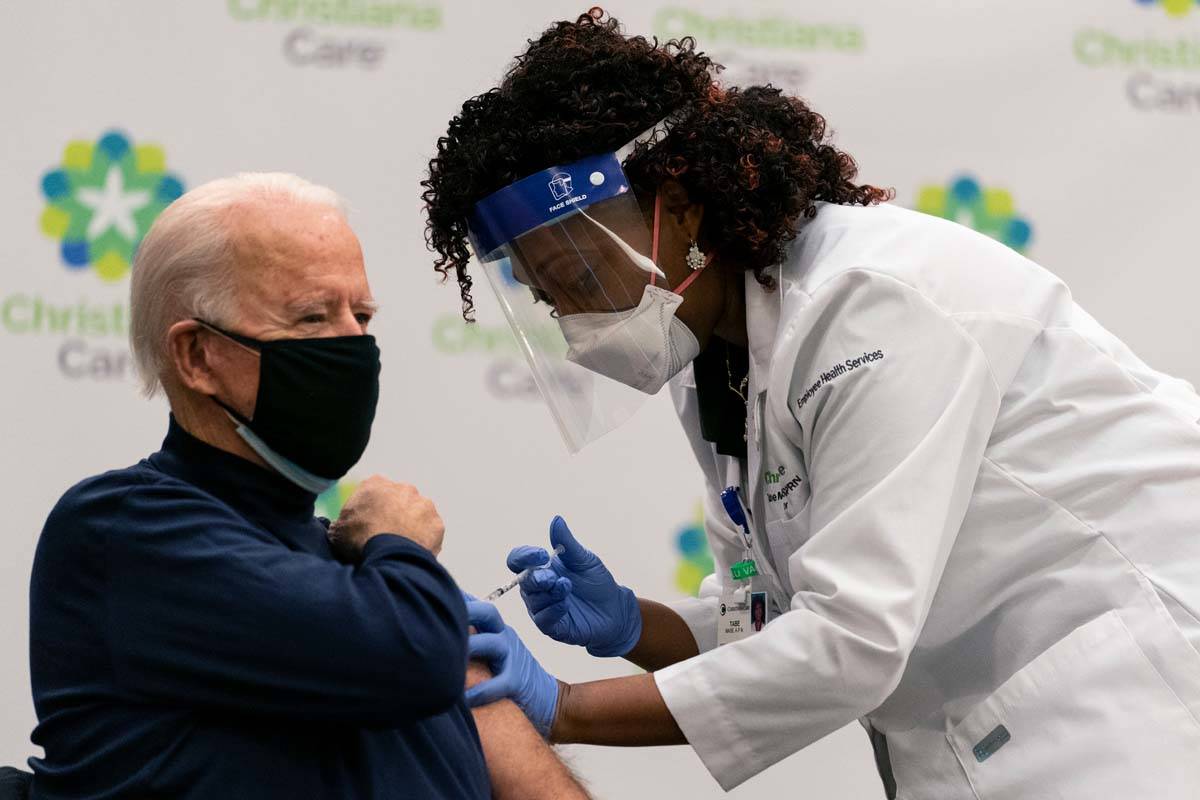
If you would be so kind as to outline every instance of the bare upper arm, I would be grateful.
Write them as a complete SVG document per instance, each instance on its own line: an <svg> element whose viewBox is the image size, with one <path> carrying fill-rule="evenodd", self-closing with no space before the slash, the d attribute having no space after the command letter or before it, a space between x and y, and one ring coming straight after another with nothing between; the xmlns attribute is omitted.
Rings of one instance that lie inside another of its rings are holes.
<svg viewBox="0 0 1200 800"><path fill-rule="evenodd" d="M521 798L527 800L589 800L589 795L550 746L535 729L515 703L507 699L472 709L492 783L493 797L502 800ZM467 674L467 687L490 678L490 671L480 662L470 662Z"/></svg>

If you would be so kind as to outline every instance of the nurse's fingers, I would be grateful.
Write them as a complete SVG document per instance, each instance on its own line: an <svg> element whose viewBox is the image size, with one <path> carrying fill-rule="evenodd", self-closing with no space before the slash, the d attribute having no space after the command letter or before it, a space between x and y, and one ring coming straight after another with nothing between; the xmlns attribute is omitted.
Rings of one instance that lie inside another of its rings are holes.
<svg viewBox="0 0 1200 800"><path fill-rule="evenodd" d="M467 602L468 620L479 632L497 634L503 631L505 624L497 608L491 603L475 600Z"/></svg>
<svg viewBox="0 0 1200 800"><path fill-rule="evenodd" d="M519 585L523 594L530 595L542 593L550 591L560 576L551 569L546 567L530 569L520 580Z"/></svg>
<svg viewBox="0 0 1200 800"><path fill-rule="evenodd" d="M487 705L511 696L515 693L510 682L499 677L495 677L466 689L464 697L467 706L472 708Z"/></svg>
<svg viewBox="0 0 1200 800"><path fill-rule="evenodd" d="M501 633L478 633L470 636L468 643L468 658L482 660L493 667L493 672L499 674L508 655L509 648Z"/></svg>
<svg viewBox="0 0 1200 800"><path fill-rule="evenodd" d="M545 566L550 560L549 554L544 548L526 545L517 547L510 551L507 560L507 566L513 573L518 573L528 568Z"/></svg>
<svg viewBox="0 0 1200 800"><path fill-rule="evenodd" d="M576 540L562 516L556 516L552 521L550 527L550 543L556 547L563 546L563 551L559 558L564 566L570 570L578 570L593 566L600 559Z"/></svg>
<svg viewBox="0 0 1200 800"><path fill-rule="evenodd" d="M535 592L523 593L527 608L532 615L550 606L560 604L571 594L573 587L570 579L554 576L552 572L548 583L544 584L545 588Z"/></svg>
<svg viewBox="0 0 1200 800"><path fill-rule="evenodd" d="M531 616L538 629L552 638L561 640L568 630L563 625L567 612L566 603L556 602L535 613L531 611Z"/></svg>

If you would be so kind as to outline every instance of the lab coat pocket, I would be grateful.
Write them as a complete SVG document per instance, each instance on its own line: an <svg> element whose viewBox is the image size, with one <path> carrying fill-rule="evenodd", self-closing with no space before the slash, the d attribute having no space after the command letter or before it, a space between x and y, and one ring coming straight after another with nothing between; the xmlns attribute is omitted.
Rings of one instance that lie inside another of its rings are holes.
<svg viewBox="0 0 1200 800"><path fill-rule="evenodd" d="M1075 629L1010 678L946 735L979 800L1037 800L1041 798L1154 798L1158 800L1193 800L1200 796L1200 725L1147 659L1115 610Z"/></svg>
<svg viewBox="0 0 1200 800"><path fill-rule="evenodd" d="M807 471L802 454L795 452L774 453L764 454L771 460L763 462L761 487L768 523L786 522L796 518L805 511L811 498Z"/></svg>
<svg viewBox="0 0 1200 800"><path fill-rule="evenodd" d="M764 412L768 418L768 424L763 434L763 444L758 458L753 467L759 473L754 475L754 484L759 490L767 524L795 519L805 510L811 497L808 479L808 471L804 451L790 439L786 430L774 421L775 417L769 410ZM798 440L803 439L798 429L792 435Z"/></svg>

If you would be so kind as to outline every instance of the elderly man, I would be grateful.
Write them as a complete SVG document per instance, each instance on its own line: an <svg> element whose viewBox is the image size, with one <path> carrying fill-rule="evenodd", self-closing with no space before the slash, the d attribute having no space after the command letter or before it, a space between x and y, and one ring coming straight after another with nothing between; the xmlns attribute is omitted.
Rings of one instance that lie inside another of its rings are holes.
<svg viewBox="0 0 1200 800"><path fill-rule="evenodd" d="M165 391L173 413L162 449L134 466L90 478L70 489L51 512L39 542L31 586L31 669L38 724L32 737L46 755L34 760L34 798L385 798L583 797L582 791L514 705L494 704L471 715L463 701L467 656L467 613L459 589L437 561L444 527L432 503L411 487L375 477L363 483L332 527L313 516L315 496L355 464L367 444L378 394L379 352L367 329L375 310L358 243L333 192L288 175L254 174L209 183L183 196L161 215L140 247L132 274L132 347L148 392Z"/></svg>

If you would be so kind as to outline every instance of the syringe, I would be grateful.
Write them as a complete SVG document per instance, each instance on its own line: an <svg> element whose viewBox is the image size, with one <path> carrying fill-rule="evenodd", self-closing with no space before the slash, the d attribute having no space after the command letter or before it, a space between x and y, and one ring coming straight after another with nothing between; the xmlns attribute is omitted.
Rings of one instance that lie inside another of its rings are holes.
<svg viewBox="0 0 1200 800"><path fill-rule="evenodd" d="M496 589L486 596L485 600L489 602L494 601L518 585L518 583L535 569L542 568L545 564L535 567L527 568L519 573L511 582ZM564 546L560 544L553 551L555 555L560 555L566 550Z"/></svg>

